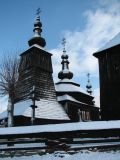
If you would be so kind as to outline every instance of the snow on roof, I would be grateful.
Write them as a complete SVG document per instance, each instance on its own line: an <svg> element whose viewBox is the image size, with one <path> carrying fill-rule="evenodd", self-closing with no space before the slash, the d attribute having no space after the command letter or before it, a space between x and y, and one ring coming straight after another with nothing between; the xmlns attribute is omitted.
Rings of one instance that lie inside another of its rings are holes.
<svg viewBox="0 0 120 160"><path fill-rule="evenodd" d="M68 95L69 94L66 94L62 96L57 96L57 98L58 102L66 100L68 100L79 103L79 101L78 101L74 98L73 97Z"/></svg>
<svg viewBox="0 0 120 160"><path fill-rule="evenodd" d="M66 94L62 96L58 96L57 98L58 102L67 100L81 104L88 105L88 106L92 106L93 108L93 105L89 105L85 103L79 101L72 97L72 96Z"/></svg>
<svg viewBox="0 0 120 160"><path fill-rule="evenodd" d="M31 49L33 46L43 50L45 49L41 46L37 44L35 44L30 47Z"/></svg>
<svg viewBox="0 0 120 160"><path fill-rule="evenodd" d="M41 99L40 101L36 101L35 104L38 107L35 110L35 117L37 118L50 119L65 120L69 120L69 119L61 104L60 104L56 101L50 101ZM24 100L26 101L21 101L15 104L14 109L14 116L18 116L21 115L27 117L31 117L31 108L30 106L32 105L32 101L30 100ZM0 119L6 118L7 116L7 111L6 111L2 113L1 112Z"/></svg>
<svg viewBox="0 0 120 160"><path fill-rule="evenodd" d="M35 117L37 118L50 119L65 120L69 120L69 119L66 113L61 104L60 104L56 101L50 101L41 99L40 101L36 101L36 104L37 108L35 110ZM29 107L24 113L23 115L29 117L31 117L31 108Z"/></svg>
<svg viewBox="0 0 120 160"><path fill-rule="evenodd" d="M120 31L116 36L107 43L104 47L100 48L97 52L100 52L107 49L115 46L120 44Z"/></svg>
<svg viewBox="0 0 120 160"><path fill-rule="evenodd" d="M56 91L64 92L68 91L66 92L70 91L68 92L72 91L74 92L75 91L80 91L80 86L77 84L68 79L62 79L64 80L60 80L57 84L56 82L55 87Z"/></svg>
<svg viewBox="0 0 120 160"><path fill-rule="evenodd" d="M14 115L17 116L22 115L25 111L31 104L32 103L31 100L28 100L24 101L20 101L20 102L15 104L14 107ZM7 111L5 111L0 114L0 119L7 118Z"/></svg>
<svg viewBox="0 0 120 160"><path fill-rule="evenodd" d="M52 53L46 51L46 49L36 44L35 44L31 46L26 50L24 51L19 55L22 55L34 47L44 51L46 53L50 53L48 54L52 55Z"/></svg>
<svg viewBox="0 0 120 160"><path fill-rule="evenodd" d="M4 134L6 135L17 134L21 135L19 134L37 133L52 132L59 132L70 131L87 130L95 130L112 129L120 129L120 120L115 120L117 121L105 121L83 122L68 123L56 124L42 125L28 126L16 127L0 128L0 135L4 135Z"/></svg>
<svg viewBox="0 0 120 160"><path fill-rule="evenodd" d="M80 85L74 82L70 79L65 78L61 80L56 83L56 84L59 83L66 83L64 82L68 83L72 83L78 85L76 86L80 86Z"/></svg>
<svg viewBox="0 0 120 160"><path fill-rule="evenodd" d="M70 91L75 92L75 91L78 92L79 91L80 93L80 88L79 87L72 84L68 84L64 83L65 84L62 83L60 84L55 85L55 90L61 92L72 92Z"/></svg>
<svg viewBox="0 0 120 160"><path fill-rule="evenodd" d="M89 95L89 94L85 92L81 87L80 89L80 85L74 82L69 79L64 79L62 80L61 80L55 84L55 90L58 92L81 92L87 95Z"/></svg>

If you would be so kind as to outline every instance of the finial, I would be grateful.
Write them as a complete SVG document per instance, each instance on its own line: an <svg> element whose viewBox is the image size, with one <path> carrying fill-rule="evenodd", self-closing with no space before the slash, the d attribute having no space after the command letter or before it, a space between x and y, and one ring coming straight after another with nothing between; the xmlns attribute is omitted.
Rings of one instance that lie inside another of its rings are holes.
<svg viewBox="0 0 120 160"><path fill-rule="evenodd" d="M63 52L67 51L65 50L66 40L64 37L62 40L63 50Z"/></svg>
<svg viewBox="0 0 120 160"><path fill-rule="evenodd" d="M36 14L37 16L34 23L34 27L33 31L34 33L34 37L32 38L28 41L30 47L31 46L33 45L36 44L42 47L45 47L46 43L44 38L41 37L42 28L42 24L40 20L40 16L39 16L41 12L40 8L39 7L36 11Z"/></svg>
<svg viewBox="0 0 120 160"><path fill-rule="evenodd" d="M90 73L87 74L88 79L88 81L90 77Z"/></svg>
<svg viewBox="0 0 120 160"><path fill-rule="evenodd" d="M72 79L73 75L73 73L69 71L69 66L68 55L66 53L65 47L66 43L66 39L64 37L62 40L63 49L63 53L61 57L62 61L61 63L62 65L62 72L61 70L58 74L58 78L61 79L66 79L64 78L68 79Z"/></svg>
<svg viewBox="0 0 120 160"><path fill-rule="evenodd" d="M39 7L36 11L36 15L39 16L40 16L41 10Z"/></svg>
<svg viewBox="0 0 120 160"><path fill-rule="evenodd" d="M87 74L88 79L87 83L88 82L86 86L87 90L87 91L91 96L92 94L92 86L90 82L90 73Z"/></svg>

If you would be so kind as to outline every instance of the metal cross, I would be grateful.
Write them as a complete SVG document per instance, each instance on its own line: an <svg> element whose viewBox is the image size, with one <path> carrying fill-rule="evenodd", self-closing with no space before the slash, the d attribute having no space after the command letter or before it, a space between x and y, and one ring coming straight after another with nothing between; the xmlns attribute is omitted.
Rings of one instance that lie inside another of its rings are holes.
<svg viewBox="0 0 120 160"><path fill-rule="evenodd" d="M90 76L90 73L87 74L88 80Z"/></svg>
<svg viewBox="0 0 120 160"><path fill-rule="evenodd" d="M65 51L66 39L64 38L62 39L63 51Z"/></svg>
<svg viewBox="0 0 120 160"><path fill-rule="evenodd" d="M36 15L39 16L41 12L41 9L39 7L36 11Z"/></svg>

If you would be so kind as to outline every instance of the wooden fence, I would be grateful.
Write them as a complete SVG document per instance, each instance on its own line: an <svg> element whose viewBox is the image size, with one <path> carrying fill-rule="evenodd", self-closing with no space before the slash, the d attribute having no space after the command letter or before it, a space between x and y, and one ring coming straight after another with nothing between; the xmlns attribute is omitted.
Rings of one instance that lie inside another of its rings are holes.
<svg viewBox="0 0 120 160"><path fill-rule="evenodd" d="M34 132L33 134L32 130L28 133L15 133L9 134L11 133L4 133L0 132L0 151L23 151L21 150L28 151L39 150L46 152L52 152L60 150L67 151L73 151L85 149L91 149L98 148L96 149L116 148L120 148L120 129L114 129L116 128L112 129L105 129L99 130L101 129L95 130L77 130L71 131L47 132Z"/></svg>

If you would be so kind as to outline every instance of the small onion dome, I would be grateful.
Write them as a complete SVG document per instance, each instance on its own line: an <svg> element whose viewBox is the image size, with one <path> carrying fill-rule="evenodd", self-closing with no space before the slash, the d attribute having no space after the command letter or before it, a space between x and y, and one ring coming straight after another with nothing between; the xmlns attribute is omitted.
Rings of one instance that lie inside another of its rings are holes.
<svg viewBox="0 0 120 160"><path fill-rule="evenodd" d="M92 93L92 84L91 86L90 82L89 80L87 86L86 84L87 91L91 96Z"/></svg>
<svg viewBox="0 0 120 160"><path fill-rule="evenodd" d="M91 84L87 84L86 87L87 89L91 89L92 87L92 85Z"/></svg>
<svg viewBox="0 0 120 160"><path fill-rule="evenodd" d="M34 27L35 27L39 26L41 28L42 27L42 23L40 21L40 17L38 15L34 23Z"/></svg>
<svg viewBox="0 0 120 160"><path fill-rule="evenodd" d="M45 47L46 43L45 39L41 37L42 28L40 27L42 27L42 23L40 21L40 17L39 14L36 18L35 22L34 23L34 30L33 28L34 35L28 42L29 46L31 46L35 44L36 44L42 47Z"/></svg>
<svg viewBox="0 0 120 160"><path fill-rule="evenodd" d="M29 46L31 46L35 44L37 44L42 47L45 47L46 43L45 39L41 37L35 37L31 38L28 42Z"/></svg>
<svg viewBox="0 0 120 160"><path fill-rule="evenodd" d="M58 74L58 78L60 79L64 79L67 78L68 79L72 79L73 75L73 73L68 70L69 71L62 70L64 71L60 71Z"/></svg>
<svg viewBox="0 0 120 160"><path fill-rule="evenodd" d="M92 86L90 82L90 78L89 80L90 76L90 74L88 73L87 75L88 79L86 87L87 91L91 96L92 93Z"/></svg>
<svg viewBox="0 0 120 160"><path fill-rule="evenodd" d="M62 54L61 58L64 59L68 59L68 55L66 54Z"/></svg>

